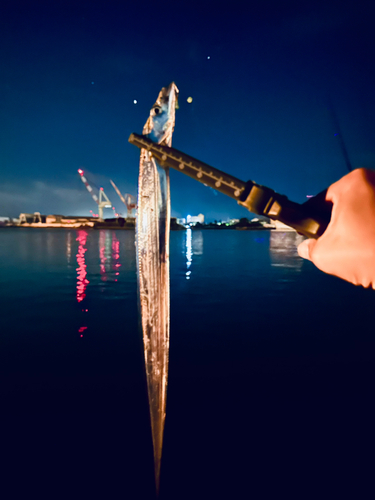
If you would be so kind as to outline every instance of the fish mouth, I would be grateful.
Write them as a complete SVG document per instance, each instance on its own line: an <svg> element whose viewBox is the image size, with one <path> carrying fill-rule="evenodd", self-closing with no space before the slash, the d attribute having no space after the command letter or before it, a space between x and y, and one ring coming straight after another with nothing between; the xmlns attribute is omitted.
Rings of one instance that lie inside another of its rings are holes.
<svg viewBox="0 0 375 500"><path fill-rule="evenodd" d="M169 98L170 93L173 92L175 93L175 109L179 109L178 98L179 94L179 90L177 86L174 82L171 82L167 89L168 97Z"/></svg>
<svg viewBox="0 0 375 500"><path fill-rule="evenodd" d="M171 82L168 87L163 87L160 92L157 100L153 107L153 108L156 112L154 113L157 114L160 112L155 110L158 108L162 108L163 104L168 104L170 95L174 92L176 97L175 98L175 109L179 109L178 102L178 97L179 91L175 83Z"/></svg>
<svg viewBox="0 0 375 500"><path fill-rule="evenodd" d="M171 82L168 87L163 87L150 111L149 119L147 121L143 129L143 134L150 136L151 139L159 143L163 143L167 141L165 144L170 143L172 131L173 133L174 123L175 109L178 109L178 95L179 91L175 83Z"/></svg>

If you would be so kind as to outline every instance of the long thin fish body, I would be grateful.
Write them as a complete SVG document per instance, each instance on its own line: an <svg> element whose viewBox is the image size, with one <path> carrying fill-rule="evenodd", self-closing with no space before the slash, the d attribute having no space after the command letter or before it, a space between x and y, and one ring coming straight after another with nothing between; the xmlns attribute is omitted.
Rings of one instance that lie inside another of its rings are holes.
<svg viewBox="0 0 375 500"><path fill-rule="evenodd" d="M144 347L144 351L153 442L156 490L159 491L161 461L166 405L166 395L168 376L169 346L169 310L170 306L169 291L169 245L170 209L169 169L161 167L146 149L142 149L140 158L137 223L137 256L139 300ZM171 146L173 129L174 129L178 90L175 84L171 83L168 88L163 88L150 112L150 115L142 132L155 142Z"/></svg>

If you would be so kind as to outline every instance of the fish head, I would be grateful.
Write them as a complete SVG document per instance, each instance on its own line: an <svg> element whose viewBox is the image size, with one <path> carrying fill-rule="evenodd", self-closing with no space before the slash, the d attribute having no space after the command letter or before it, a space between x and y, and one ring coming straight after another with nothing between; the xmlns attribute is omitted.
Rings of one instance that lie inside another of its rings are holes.
<svg viewBox="0 0 375 500"><path fill-rule="evenodd" d="M175 110L178 106L178 88L173 81L168 87L163 87L160 92L156 101L150 111L150 115L143 129L143 134L148 136L152 141L170 146L175 122Z"/></svg>

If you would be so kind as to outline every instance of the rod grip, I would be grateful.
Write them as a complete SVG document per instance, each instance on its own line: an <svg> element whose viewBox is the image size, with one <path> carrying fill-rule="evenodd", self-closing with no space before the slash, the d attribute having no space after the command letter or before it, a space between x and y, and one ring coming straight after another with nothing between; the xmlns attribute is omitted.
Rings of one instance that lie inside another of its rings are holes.
<svg viewBox="0 0 375 500"><path fill-rule="evenodd" d="M241 204L245 206L248 210L259 215L264 215L274 220L277 220L293 228L299 233L309 238L317 239L324 233L331 219L332 203L325 201L325 191L314 197L303 204L299 204L290 200L285 196L277 193L269 188L255 184L250 180L246 199Z"/></svg>

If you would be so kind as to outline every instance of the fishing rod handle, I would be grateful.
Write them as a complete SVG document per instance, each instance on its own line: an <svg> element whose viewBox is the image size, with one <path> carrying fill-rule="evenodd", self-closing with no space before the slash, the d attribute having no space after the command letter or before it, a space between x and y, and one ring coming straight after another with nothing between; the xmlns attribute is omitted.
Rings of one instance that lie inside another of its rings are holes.
<svg viewBox="0 0 375 500"><path fill-rule="evenodd" d="M238 202L247 208L251 212L266 216L271 219L279 221L293 228L299 233L309 238L317 239L322 235L330 222L332 205L331 203L325 200L325 191L321 193L304 204L299 204L290 200L285 196L278 193L269 188L254 183L249 180L248 187L244 192L247 199Z"/></svg>

